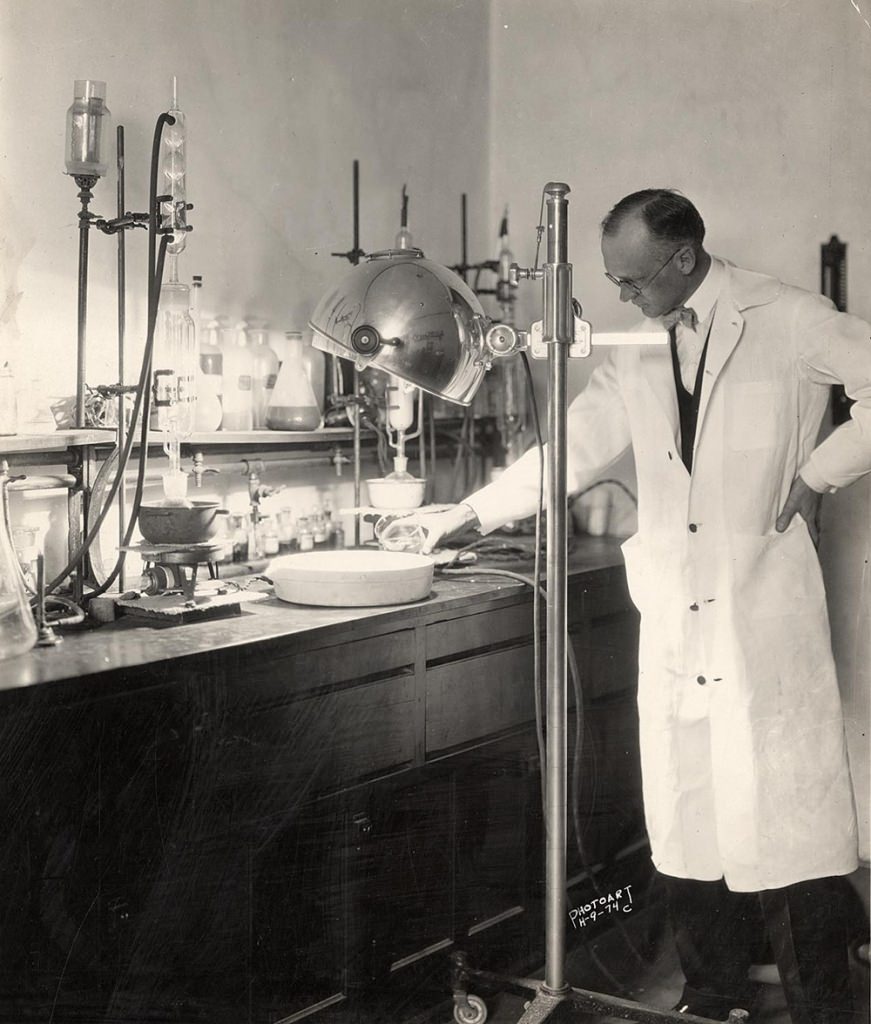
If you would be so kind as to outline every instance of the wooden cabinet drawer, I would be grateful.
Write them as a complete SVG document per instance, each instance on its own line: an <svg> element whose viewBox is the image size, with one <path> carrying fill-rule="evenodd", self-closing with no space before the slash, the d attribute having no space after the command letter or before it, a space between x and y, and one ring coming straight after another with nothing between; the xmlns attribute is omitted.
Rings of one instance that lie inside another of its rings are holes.
<svg viewBox="0 0 871 1024"><path fill-rule="evenodd" d="M235 665L234 708L266 707L274 703L283 704L296 699L305 699L313 691L322 691L355 681L372 680L397 675L403 669L412 670L415 659L414 629L404 629L382 635L354 639L314 649L285 651L278 643L265 645L252 654L238 654Z"/></svg>
<svg viewBox="0 0 871 1024"><path fill-rule="evenodd" d="M532 645L507 649L429 667L426 680L426 751L428 757L441 750L472 741L479 737L511 728L534 719L533 662Z"/></svg>
<svg viewBox="0 0 871 1024"><path fill-rule="evenodd" d="M244 818L252 820L286 812L316 795L361 780L368 779L412 762L415 748L414 677L407 675L314 695L279 706L254 711L236 721L232 736L233 765L223 765L221 783L238 791L235 803Z"/></svg>
<svg viewBox="0 0 871 1024"><path fill-rule="evenodd" d="M427 662L439 661L466 652L512 642L519 643L533 635L532 602L526 602L521 605L451 619L431 624L426 629L426 654Z"/></svg>

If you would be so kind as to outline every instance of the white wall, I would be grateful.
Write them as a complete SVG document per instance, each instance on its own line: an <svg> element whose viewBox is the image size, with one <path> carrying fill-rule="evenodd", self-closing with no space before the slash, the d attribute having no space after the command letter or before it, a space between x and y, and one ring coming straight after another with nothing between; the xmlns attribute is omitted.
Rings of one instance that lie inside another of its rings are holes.
<svg viewBox="0 0 871 1024"><path fill-rule="evenodd" d="M179 266L181 280L204 276L203 310L231 318L263 317L275 331L303 328L322 291L351 265L329 254L352 248L352 160L360 160L360 245L368 252L391 247L399 224L402 185L408 184L413 241L440 262L458 263L461 253L460 195L468 194L470 250L483 252L488 214L488 0L250 0L64 0L0 0L0 364L10 356L21 391L35 377L44 396L75 394L78 203L74 181L63 174L65 117L76 78L104 79L114 123L125 125L127 209L146 211L151 140L156 117L170 105L173 74L189 130L188 188L193 228ZM115 240L91 231L87 380L91 385L117 381ZM126 380L135 381L144 340L146 236L139 231L127 233L129 318ZM96 186L91 210L105 217L115 216L115 166ZM313 500L308 485L271 471L267 483L290 483L287 504L307 510ZM317 476L318 494L335 491L333 506L350 505L347 470L341 482L328 472ZM44 501L21 501L33 520Z"/></svg>
<svg viewBox="0 0 871 1024"><path fill-rule="evenodd" d="M553 179L570 184L570 259L574 265L575 292L595 328L612 329L632 323L634 309L619 304L616 290L602 275L598 223L620 197L643 187L677 187L696 202L706 221L709 249L736 262L810 289L819 289L820 246L834 233L848 243L848 297L850 310L871 319L871 202L868 197L871 137L871 4L862 0L548 0L493 0L491 23L491 225L495 225L505 202L510 204L514 247L520 263L532 261L542 185ZM867 479L825 503L823 554L866 858L869 832L868 743L871 640L868 563L871 556L871 482ZM539 289L526 285L517 323L539 316ZM571 368L572 391L580 388L595 360Z"/></svg>

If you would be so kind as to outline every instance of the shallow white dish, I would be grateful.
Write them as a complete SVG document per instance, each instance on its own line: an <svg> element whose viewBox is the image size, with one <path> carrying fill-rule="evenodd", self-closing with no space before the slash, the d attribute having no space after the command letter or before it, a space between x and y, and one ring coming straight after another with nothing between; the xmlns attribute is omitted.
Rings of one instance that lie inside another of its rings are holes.
<svg viewBox="0 0 871 1024"><path fill-rule="evenodd" d="M433 562L429 557L416 554L375 550L338 550L306 552L273 559L265 573L273 582L276 596L287 602L320 606L359 607L399 604L421 600L429 595L432 586Z"/></svg>
<svg viewBox="0 0 871 1024"><path fill-rule="evenodd" d="M426 480L420 478L402 479L380 478L366 479L370 502L375 508L386 510L401 510L417 508L423 504Z"/></svg>

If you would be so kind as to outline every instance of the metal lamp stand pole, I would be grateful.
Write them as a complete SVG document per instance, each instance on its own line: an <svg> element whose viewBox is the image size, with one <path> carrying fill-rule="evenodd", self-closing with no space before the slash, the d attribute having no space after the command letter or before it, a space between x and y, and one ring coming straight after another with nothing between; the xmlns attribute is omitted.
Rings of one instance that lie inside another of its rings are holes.
<svg viewBox="0 0 871 1024"><path fill-rule="evenodd" d="M547 225L543 288L543 340L548 346L548 444L546 650L546 804L544 811L546 842L545 906L545 981L521 1020L525 1022L544 1020L569 991L565 976L565 925L567 918L566 869L567 815L567 548L567 382L568 348L574 337L572 298L572 268L568 261L568 185L550 182L545 188Z"/></svg>
<svg viewBox="0 0 871 1024"><path fill-rule="evenodd" d="M566 721L567 707L567 507L566 482L568 345L573 341L572 268L567 259L568 186L559 182L546 185L547 228L543 291L543 340L548 346L548 475L546 576L547 580L546 629L547 642L546 671L547 715L545 828L546 832L546 955L545 986L555 992L566 990L564 963L565 958L567 801L566 771L567 759Z"/></svg>

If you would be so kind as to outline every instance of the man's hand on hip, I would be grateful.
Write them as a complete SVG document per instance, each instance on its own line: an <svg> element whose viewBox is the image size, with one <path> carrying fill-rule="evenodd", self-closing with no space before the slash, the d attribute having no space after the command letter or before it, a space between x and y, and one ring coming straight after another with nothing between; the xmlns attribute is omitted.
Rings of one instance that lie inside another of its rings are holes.
<svg viewBox="0 0 871 1024"><path fill-rule="evenodd" d="M801 476L797 476L793 482L785 503L776 521L775 527L778 532L784 532L797 512L801 516L807 525L812 541L816 547L819 542L819 519L822 494L814 490L803 480Z"/></svg>

